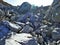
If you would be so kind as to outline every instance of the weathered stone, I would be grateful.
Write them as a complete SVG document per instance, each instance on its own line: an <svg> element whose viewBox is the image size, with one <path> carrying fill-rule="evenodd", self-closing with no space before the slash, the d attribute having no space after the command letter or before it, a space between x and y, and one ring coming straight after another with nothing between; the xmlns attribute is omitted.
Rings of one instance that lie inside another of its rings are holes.
<svg viewBox="0 0 60 45"><path fill-rule="evenodd" d="M16 33L16 35L12 35L11 38L10 38L6 40L6 45L12 45L10 44L15 45L24 45L22 44L29 45L30 43L35 44L36 44L35 39L34 40L30 34L23 33L19 34ZM32 41L32 42L30 41L31 39ZM35 43L32 43L33 41Z"/></svg>
<svg viewBox="0 0 60 45"><path fill-rule="evenodd" d="M60 38L60 29L58 28L57 28L53 30L52 34L52 38L56 40L59 40Z"/></svg>
<svg viewBox="0 0 60 45"><path fill-rule="evenodd" d="M9 29L15 32L19 32L20 31L22 27L17 24L16 24L9 22L8 21L9 25Z"/></svg>
<svg viewBox="0 0 60 45"><path fill-rule="evenodd" d="M22 14L19 18L18 16L17 22L21 22L26 23L27 21L27 16L23 15Z"/></svg>
<svg viewBox="0 0 60 45"><path fill-rule="evenodd" d="M21 32L26 33L32 32L33 30L33 28L28 25L24 26Z"/></svg>
<svg viewBox="0 0 60 45"><path fill-rule="evenodd" d="M30 10L31 6L28 2L24 2L21 6L20 5L18 10L20 14L24 14L28 12Z"/></svg>

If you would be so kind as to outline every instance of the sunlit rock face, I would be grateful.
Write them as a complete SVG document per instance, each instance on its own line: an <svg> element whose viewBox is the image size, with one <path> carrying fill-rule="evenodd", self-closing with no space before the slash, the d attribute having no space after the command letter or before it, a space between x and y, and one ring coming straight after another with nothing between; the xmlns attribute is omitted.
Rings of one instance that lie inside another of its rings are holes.
<svg viewBox="0 0 60 45"><path fill-rule="evenodd" d="M35 39L34 40L31 34L23 33L22 33L20 34L12 35L11 38L6 40L6 44L4 45L34 45L32 44L37 45L37 43Z"/></svg>

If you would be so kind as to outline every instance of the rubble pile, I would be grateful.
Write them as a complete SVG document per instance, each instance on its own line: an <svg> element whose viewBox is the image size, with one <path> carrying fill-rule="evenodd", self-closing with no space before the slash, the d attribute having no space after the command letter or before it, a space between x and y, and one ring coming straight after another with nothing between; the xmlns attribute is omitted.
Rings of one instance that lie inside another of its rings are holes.
<svg viewBox="0 0 60 45"><path fill-rule="evenodd" d="M10 6L5 5L2 3L0 3L0 45L60 45L60 9L59 11L60 7L60 0L54 0L52 4L49 6L47 6L43 7L45 6L37 7L39 6L34 6L28 3L29 2L25 2L20 6L14 6L8 5Z"/></svg>

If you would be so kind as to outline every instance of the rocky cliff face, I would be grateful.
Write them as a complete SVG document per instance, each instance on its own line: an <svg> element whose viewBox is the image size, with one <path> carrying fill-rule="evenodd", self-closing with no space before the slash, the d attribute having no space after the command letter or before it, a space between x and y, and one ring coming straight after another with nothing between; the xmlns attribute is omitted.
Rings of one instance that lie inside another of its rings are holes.
<svg viewBox="0 0 60 45"><path fill-rule="evenodd" d="M0 0L0 4L1 3L4 5L8 6L12 6L13 5L6 3L8 2L4 2L3 0Z"/></svg>

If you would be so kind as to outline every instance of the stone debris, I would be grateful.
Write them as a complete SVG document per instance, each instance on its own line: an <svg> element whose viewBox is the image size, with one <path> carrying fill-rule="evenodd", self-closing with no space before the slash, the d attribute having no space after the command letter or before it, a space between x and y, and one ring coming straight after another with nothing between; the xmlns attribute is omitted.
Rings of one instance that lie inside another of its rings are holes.
<svg viewBox="0 0 60 45"><path fill-rule="evenodd" d="M54 0L52 4L49 6L40 6L40 7L32 5L27 2L25 2L20 6L12 6L8 4L3 2L3 3L0 3L0 45L60 45L60 0ZM0 0L0 2L3 1L1 0Z"/></svg>

